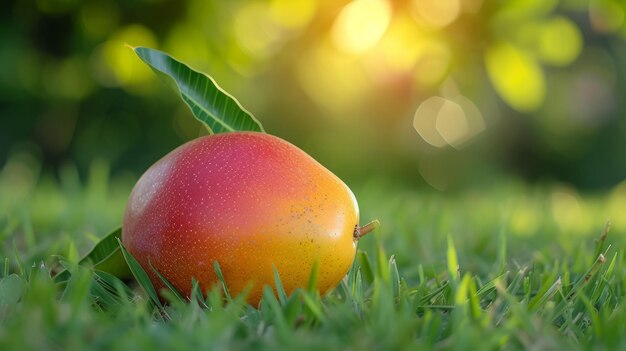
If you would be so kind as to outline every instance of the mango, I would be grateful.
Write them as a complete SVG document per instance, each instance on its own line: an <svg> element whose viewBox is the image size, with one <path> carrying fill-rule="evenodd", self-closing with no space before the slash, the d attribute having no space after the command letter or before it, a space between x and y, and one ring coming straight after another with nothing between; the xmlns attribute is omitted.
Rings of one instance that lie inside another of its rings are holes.
<svg viewBox="0 0 626 351"><path fill-rule="evenodd" d="M286 293L306 287L315 264L318 272L317 288L323 293L338 285L349 269L355 256L357 240L374 226L358 227L359 211L354 194L340 179L299 148L275 136L253 132L232 132L198 138L180 146L155 163L141 176L130 195L124 217L122 236L123 244L142 266L157 289L166 287L150 265L166 278L177 290L187 296L191 293L193 276L205 292L218 282L213 263L218 262L231 295L247 292L247 301L258 307L264 286L274 284L274 268L278 271Z"/></svg>

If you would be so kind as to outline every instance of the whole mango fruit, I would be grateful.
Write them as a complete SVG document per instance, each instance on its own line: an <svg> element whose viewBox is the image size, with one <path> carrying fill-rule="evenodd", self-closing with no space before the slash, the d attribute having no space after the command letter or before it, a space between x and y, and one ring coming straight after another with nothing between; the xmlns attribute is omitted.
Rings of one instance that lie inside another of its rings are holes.
<svg viewBox="0 0 626 351"><path fill-rule="evenodd" d="M232 132L198 138L179 147L159 160L140 177L129 198L122 228L122 243L142 266L157 289L165 286L154 272L150 264L182 293L189 296L194 276L202 289L208 289L218 282L213 261L218 261L230 292L235 295L248 289L247 302L257 306L261 298L264 285L273 285L276 268L287 293L307 285L314 263L318 265L318 289L324 292L336 286L349 270L355 256L357 239L373 226L358 227L359 213L357 202L352 192L339 178L297 147L275 136L253 132Z"/></svg>

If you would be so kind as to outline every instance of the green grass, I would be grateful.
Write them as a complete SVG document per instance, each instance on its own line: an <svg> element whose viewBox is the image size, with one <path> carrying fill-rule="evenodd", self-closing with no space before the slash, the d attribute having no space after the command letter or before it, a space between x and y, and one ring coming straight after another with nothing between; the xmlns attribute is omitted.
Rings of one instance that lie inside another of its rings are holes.
<svg viewBox="0 0 626 351"><path fill-rule="evenodd" d="M203 296L198 290L189 302L170 292L171 304L160 307L135 281L126 282L75 262L102 236L121 222L126 197L135 179L131 176L109 177L105 163L95 163L83 185L71 165L55 176L39 174L38 164L25 153L13 156L0 172L0 350L129 350L154 348L230 350L241 349L412 349L436 350L441 349L575 349L614 350L626 348L626 327L624 261L626 194L625 185L604 194L581 194L562 186L529 186L509 179L491 187L448 194L414 189L379 180L353 186L362 209L362 222L379 217L382 227L361 240L355 264L342 283L328 295L322 297L313 289L304 289L289 296L267 290L259 310L245 304L241 298L227 296L221 286ZM73 275L67 284L56 284L49 274L60 258ZM602 233L609 217L614 223L606 238Z"/></svg>

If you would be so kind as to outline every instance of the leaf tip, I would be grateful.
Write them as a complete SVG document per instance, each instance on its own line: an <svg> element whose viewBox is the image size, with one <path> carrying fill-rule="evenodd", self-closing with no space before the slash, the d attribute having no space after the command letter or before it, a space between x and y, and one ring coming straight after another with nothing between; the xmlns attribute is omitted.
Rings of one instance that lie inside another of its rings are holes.
<svg viewBox="0 0 626 351"><path fill-rule="evenodd" d="M137 49L141 47L139 47L131 45L130 44L125 42L124 45L126 47L136 52Z"/></svg>

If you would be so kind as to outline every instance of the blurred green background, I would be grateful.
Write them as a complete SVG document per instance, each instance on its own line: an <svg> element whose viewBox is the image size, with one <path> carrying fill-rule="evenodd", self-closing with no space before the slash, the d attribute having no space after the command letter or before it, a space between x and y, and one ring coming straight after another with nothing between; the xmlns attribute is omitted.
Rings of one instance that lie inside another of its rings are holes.
<svg viewBox="0 0 626 351"><path fill-rule="evenodd" d="M310 0L227 1L105 0L4 0L0 14L0 182L2 209L12 208L36 189L47 189L36 204L41 216L80 216L81 210L91 216L87 221L99 229L120 216L126 196L137 178L148 166L181 143L206 133L179 98L135 57L127 45L143 45L163 50L212 76L262 122L268 132L285 138L311 154L352 186L378 180L411 188L450 191L478 186L489 187L495 179L512 179L516 182L559 183L564 188L551 201L581 212L577 192L611 192L619 200L626 191L626 104L626 29L624 1L610 0L395 0L318 1ZM89 198L109 199L102 206L83 209ZM615 209L626 208L622 200ZM5 227L12 224L7 213Z"/></svg>

